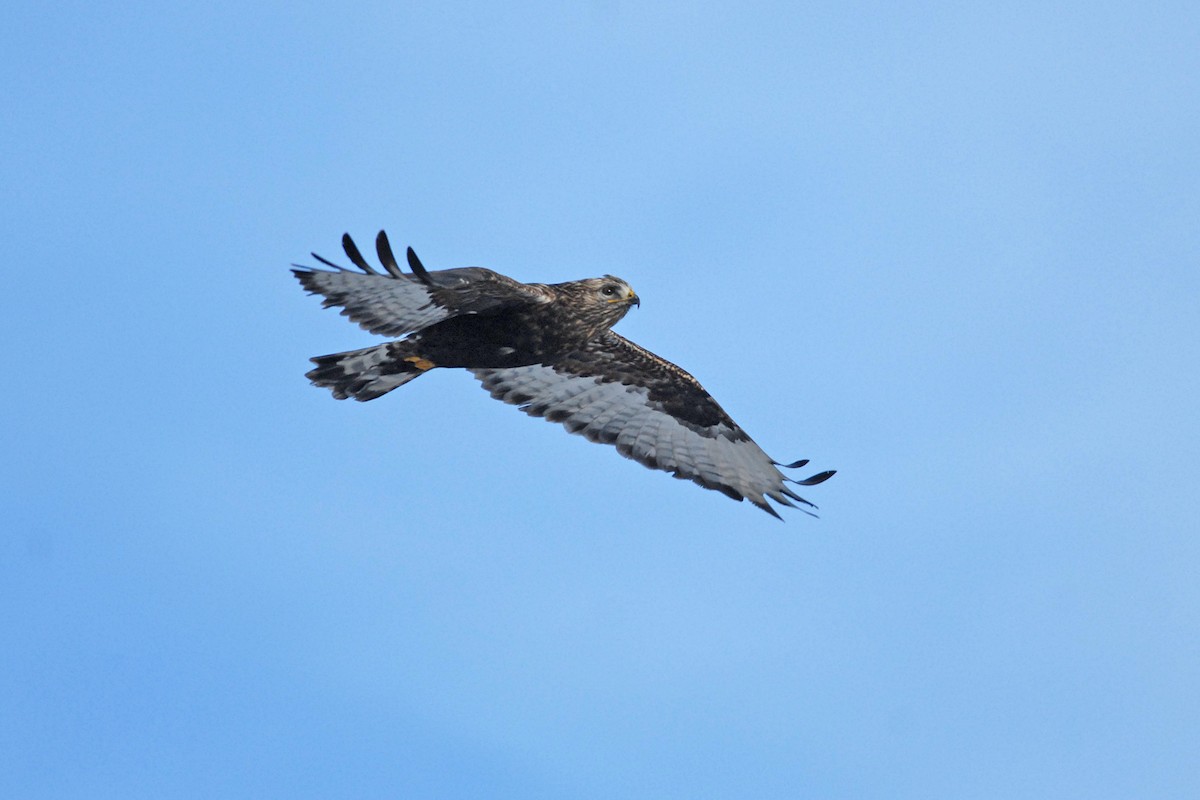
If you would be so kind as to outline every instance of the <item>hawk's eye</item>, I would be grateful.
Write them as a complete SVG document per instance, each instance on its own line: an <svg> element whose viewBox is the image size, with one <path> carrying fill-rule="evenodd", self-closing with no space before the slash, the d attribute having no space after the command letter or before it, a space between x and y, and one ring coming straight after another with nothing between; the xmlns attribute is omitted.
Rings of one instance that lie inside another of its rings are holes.
<svg viewBox="0 0 1200 800"><path fill-rule="evenodd" d="M602 294L609 296L613 296L616 292L616 286L608 285L602 288Z"/></svg>

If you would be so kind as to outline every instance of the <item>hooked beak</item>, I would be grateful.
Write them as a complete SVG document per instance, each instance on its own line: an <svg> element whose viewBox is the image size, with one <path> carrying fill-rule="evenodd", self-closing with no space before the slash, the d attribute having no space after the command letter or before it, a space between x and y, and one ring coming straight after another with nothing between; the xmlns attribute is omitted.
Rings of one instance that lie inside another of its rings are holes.
<svg viewBox="0 0 1200 800"><path fill-rule="evenodd" d="M624 303L628 305L635 305L640 307L640 299L636 293L630 288L624 297L610 299L606 301L611 304L616 303Z"/></svg>

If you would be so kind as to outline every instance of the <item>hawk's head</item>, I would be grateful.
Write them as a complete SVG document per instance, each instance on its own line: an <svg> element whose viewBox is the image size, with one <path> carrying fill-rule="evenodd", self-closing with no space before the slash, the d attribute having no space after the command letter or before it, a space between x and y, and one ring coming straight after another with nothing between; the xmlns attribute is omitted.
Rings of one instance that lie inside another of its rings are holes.
<svg viewBox="0 0 1200 800"><path fill-rule="evenodd" d="M609 328L625 316L632 305L640 305L640 299L626 281L611 275L559 284L555 287L582 327L587 329L588 337Z"/></svg>
<svg viewBox="0 0 1200 800"><path fill-rule="evenodd" d="M610 305L616 304L623 308L622 317L631 305L640 305L640 299L627 282L620 278L610 275L606 275L601 278L586 280L582 283L588 284L590 288L594 288L598 298L602 303Z"/></svg>

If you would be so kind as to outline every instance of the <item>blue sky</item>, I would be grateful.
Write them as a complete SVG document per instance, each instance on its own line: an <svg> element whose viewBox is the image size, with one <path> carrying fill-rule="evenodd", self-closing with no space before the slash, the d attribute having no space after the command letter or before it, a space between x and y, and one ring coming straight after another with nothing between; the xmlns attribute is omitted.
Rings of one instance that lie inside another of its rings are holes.
<svg viewBox="0 0 1200 800"><path fill-rule="evenodd" d="M1200 792L1200 661L1196 465L1200 452L1200 53L1195 3L643 4L600 0L586 4L375 4L18 4L0 34L7 117L0 131L1 231L7 248L0 559L0 795L25 798L344 797L748 797L943 798L1184 797ZM617 273L643 298L618 331L692 371L771 455L840 473L806 494L822 507L819 521L793 513L786 522L644 468L489 399L466 374L434 374L369 404L339 403L303 380L308 356L368 345L372 338L302 293L286 269L312 250L335 257L343 230L368 241L380 227L435 268L479 264L531 282Z"/></svg>

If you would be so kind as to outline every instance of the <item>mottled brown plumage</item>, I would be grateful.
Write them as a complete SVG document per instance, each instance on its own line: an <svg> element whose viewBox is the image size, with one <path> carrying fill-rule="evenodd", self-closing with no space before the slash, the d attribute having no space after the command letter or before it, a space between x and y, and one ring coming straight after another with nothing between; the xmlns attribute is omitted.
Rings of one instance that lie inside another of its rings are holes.
<svg viewBox="0 0 1200 800"><path fill-rule="evenodd" d="M614 445L623 455L740 500L744 498L777 517L767 498L792 507L793 500L812 507L785 484L815 485L835 474L830 470L797 482L778 469L804 466L806 460L783 466L765 454L689 373L609 330L640 300L626 282L611 275L557 284L525 284L481 267L427 271L411 248L406 251L411 273L402 272L382 231L375 244L385 275L372 268L347 234L342 238L346 254L360 271L348 270L312 254L333 271L301 267L293 270L305 288L372 333L403 338L359 350L312 358L316 367L306 374L314 384L329 388L337 399L372 400L436 367L467 368L493 396L595 441Z"/></svg>

